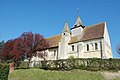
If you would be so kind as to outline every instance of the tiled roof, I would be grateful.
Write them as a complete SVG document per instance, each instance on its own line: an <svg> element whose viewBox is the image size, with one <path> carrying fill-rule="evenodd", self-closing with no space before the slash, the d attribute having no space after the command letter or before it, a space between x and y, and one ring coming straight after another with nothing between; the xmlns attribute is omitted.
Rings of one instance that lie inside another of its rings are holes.
<svg viewBox="0 0 120 80"><path fill-rule="evenodd" d="M79 35L71 37L71 39L69 43L74 43L80 41L81 41L82 35Z"/></svg>
<svg viewBox="0 0 120 80"><path fill-rule="evenodd" d="M57 47L59 42L61 38L61 37L60 33L59 35L51 36L53 37L46 38L50 45L50 47Z"/></svg>
<svg viewBox="0 0 120 80"><path fill-rule="evenodd" d="M85 40L96 39L94 38L99 38L103 37L104 32L105 22L101 22L103 23L92 25L93 26L89 26L85 28L84 29L84 34L81 40L81 41Z"/></svg>
<svg viewBox="0 0 120 80"><path fill-rule="evenodd" d="M100 38L103 37L104 33L105 22L101 22L103 23L93 25L91 26L85 27L84 30L83 36L79 35L77 36L73 36L70 41L69 43L74 43L79 41L83 41L87 40ZM46 39L50 42L50 47L57 47L61 38L61 37L60 33L59 35L53 36L49 38Z"/></svg>
<svg viewBox="0 0 120 80"><path fill-rule="evenodd" d="M85 28L84 29L84 34L81 40L81 41L85 40L96 39L94 38L99 38L103 37L104 32L105 22L101 22L103 23L92 25L93 26L89 26Z"/></svg>

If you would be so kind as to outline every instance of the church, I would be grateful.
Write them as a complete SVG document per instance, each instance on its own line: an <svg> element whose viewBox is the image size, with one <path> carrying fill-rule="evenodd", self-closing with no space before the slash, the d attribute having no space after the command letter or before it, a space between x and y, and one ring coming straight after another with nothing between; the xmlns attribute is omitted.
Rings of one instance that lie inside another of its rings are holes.
<svg viewBox="0 0 120 80"><path fill-rule="evenodd" d="M52 60L67 59L71 56L73 56L75 58L96 58L107 59L112 58L112 53L110 40L108 31L107 27L106 22L103 22L89 26L87 26L87 27L83 25L81 20L79 15L78 17L77 15L77 18L75 22L75 23L71 29L69 28L67 20L65 23L63 29L60 34L52 36L53 37L46 38L47 41L49 41L50 45L48 49L46 51L47 55L46 60ZM37 61L44 60L38 57L33 57L31 61Z"/></svg>

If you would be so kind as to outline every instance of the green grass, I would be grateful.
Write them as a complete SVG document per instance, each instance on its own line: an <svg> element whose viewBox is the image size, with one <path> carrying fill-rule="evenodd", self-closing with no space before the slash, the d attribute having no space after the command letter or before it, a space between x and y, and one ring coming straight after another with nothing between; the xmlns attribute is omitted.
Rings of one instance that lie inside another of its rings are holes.
<svg viewBox="0 0 120 80"><path fill-rule="evenodd" d="M79 70L75 69L77 70L65 71L52 71L48 70L36 69L19 69L21 70L16 70L10 74L9 75L9 80L104 80L104 79L101 73L99 72L92 72L83 70Z"/></svg>

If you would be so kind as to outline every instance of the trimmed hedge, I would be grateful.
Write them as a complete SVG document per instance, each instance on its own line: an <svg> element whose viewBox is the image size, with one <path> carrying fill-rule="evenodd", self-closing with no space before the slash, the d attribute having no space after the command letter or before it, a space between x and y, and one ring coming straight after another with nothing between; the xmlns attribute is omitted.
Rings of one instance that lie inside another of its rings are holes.
<svg viewBox="0 0 120 80"><path fill-rule="evenodd" d="M17 63L21 63L16 67L20 69L23 68L21 69L26 69L30 67L31 67L30 64L32 64L32 66L32 67L37 68L41 68L47 70L66 70L77 69L88 70L92 71L105 70L112 70L116 71L120 70L120 59L107 59L91 58L86 59L76 58L78 59L71 57L70 58L62 60L50 60L40 61L34 62L36 61L32 62L19 62Z"/></svg>
<svg viewBox="0 0 120 80"><path fill-rule="evenodd" d="M0 80L8 80L9 70L9 65L8 64L0 63Z"/></svg>
<svg viewBox="0 0 120 80"><path fill-rule="evenodd" d="M29 63L28 62L20 61L13 64L15 64L15 69L28 69L29 67Z"/></svg>
<svg viewBox="0 0 120 80"><path fill-rule="evenodd" d="M41 61L42 63L42 69L43 69L47 70L45 69L54 70L66 70L77 69L88 70L92 71L105 70L112 70L116 71L120 70L120 59L102 59L94 58L86 59L82 59L68 58L70 59L62 60L56 60L58 61L53 60L45 61Z"/></svg>

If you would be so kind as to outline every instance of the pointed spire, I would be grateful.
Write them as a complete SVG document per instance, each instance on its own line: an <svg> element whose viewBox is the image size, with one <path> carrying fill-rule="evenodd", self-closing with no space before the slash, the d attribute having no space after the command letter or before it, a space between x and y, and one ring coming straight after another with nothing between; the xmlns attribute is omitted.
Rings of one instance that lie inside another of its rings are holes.
<svg viewBox="0 0 120 80"><path fill-rule="evenodd" d="M83 25L82 24L82 20L81 22L80 16L78 16L76 21L74 27L77 26Z"/></svg>
<svg viewBox="0 0 120 80"><path fill-rule="evenodd" d="M69 32L70 34L69 25L68 27L68 22L67 20L65 24L62 32Z"/></svg>

